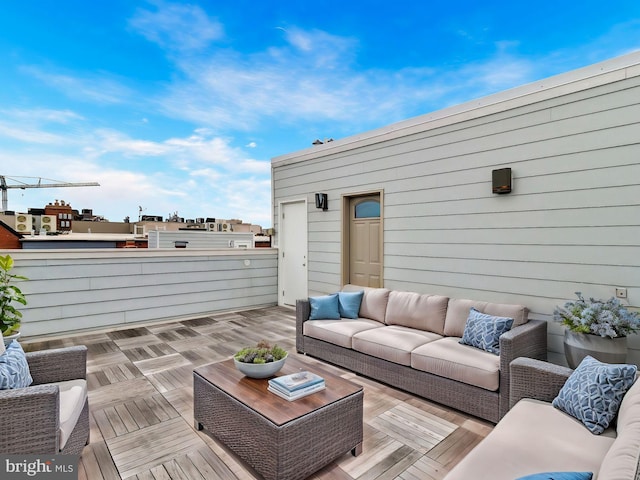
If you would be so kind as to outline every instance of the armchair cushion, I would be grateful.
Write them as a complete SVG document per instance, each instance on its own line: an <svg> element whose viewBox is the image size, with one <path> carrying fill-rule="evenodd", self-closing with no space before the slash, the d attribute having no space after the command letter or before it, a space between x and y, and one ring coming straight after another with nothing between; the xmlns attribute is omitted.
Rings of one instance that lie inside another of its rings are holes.
<svg viewBox="0 0 640 480"><path fill-rule="evenodd" d="M55 383L59 387L60 395L60 414L59 418L60 424L60 449L62 450L74 429L87 399L87 382L82 378L77 380L73 380Z"/></svg>
<svg viewBox="0 0 640 480"><path fill-rule="evenodd" d="M19 342L14 340L10 343L5 352L0 357L0 390L22 388L29 386L33 380L30 374L29 367L23 350Z"/></svg>

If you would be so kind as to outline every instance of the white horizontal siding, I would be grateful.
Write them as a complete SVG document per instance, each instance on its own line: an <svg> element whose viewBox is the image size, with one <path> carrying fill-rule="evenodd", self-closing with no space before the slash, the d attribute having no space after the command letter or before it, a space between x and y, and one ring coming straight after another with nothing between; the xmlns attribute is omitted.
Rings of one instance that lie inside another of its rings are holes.
<svg viewBox="0 0 640 480"><path fill-rule="evenodd" d="M148 232L148 244L149 248L175 248L175 242L187 242L185 248L191 249L224 248L229 248L233 246L233 242L237 241L244 242L249 242L249 245L253 246L254 234L249 232L245 233L241 232L218 232L196 231L185 230L181 231L173 231L153 230Z"/></svg>
<svg viewBox="0 0 640 480"><path fill-rule="evenodd" d="M549 321L549 348L552 361L562 362L562 328L550 321L554 307L572 298L577 290L588 296L609 298L618 286L627 288L630 307L640 307L640 77L640 54L634 54L611 70L616 61L589 69L590 75L580 79L569 73L566 81L539 82L538 90L530 86L490 99L447 110L324 146L272 160L274 206L283 198L306 196L309 201L309 294L328 293L341 287L341 196L375 190L384 190L384 285L389 288L528 305L532 317ZM491 169L509 166L513 171L513 192L507 196L491 194ZM314 191L329 193L329 212L317 212L311 203ZM630 361L640 363L640 336L630 337Z"/></svg>
<svg viewBox="0 0 640 480"><path fill-rule="evenodd" d="M125 324L202 316L219 311L242 309L277 304L277 252L271 249L228 249L224 251L200 250L134 250L113 249L77 252L67 250L49 251L10 251L16 265L15 272L30 279L19 284L28 299L28 306L21 308L23 315L22 333L26 336L58 334L68 331L106 327L118 327Z"/></svg>

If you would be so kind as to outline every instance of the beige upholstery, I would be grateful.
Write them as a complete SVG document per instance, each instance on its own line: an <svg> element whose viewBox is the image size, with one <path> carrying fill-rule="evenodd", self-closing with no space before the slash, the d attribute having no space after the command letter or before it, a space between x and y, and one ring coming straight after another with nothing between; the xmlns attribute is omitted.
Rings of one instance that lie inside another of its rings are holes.
<svg viewBox="0 0 640 480"><path fill-rule="evenodd" d="M321 320L309 320L304 323L303 331L304 335L329 342L347 348L352 348L352 338L355 334L366 330L384 327L383 323L373 320L365 318L357 319Z"/></svg>
<svg viewBox="0 0 640 480"><path fill-rule="evenodd" d="M617 419L617 433L618 437L602 463L598 475L599 479L635 479L640 455L640 381L636 381L624 398L621 404Z"/></svg>
<svg viewBox="0 0 640 480"><path fill-rule="evenodd" d="M472 307L481 312L491 315L503 317L513 318L514 322L511 328L527 323L528 319L528 309L524 306L520 305L500 304L490 303L464 299L450 299L447 309L444 330L444 335L448 336L461 337L463 336L465 325Z"/></svg>
<svg viewBox="0 0 640 480"><path fill-rule="evenodd" d="M611 427L600 435L593 435L577 420L552 407L550 403L529 399L524 399L517 403L505 416L488 436L479 444L446 476L446 480L466 480L479 478L495 480L513 480L519 477L535 473L558 471L582 471L597 472L602 461L615 439L615 432ZM617 476L601 476L601 480L622 478Z"/></svg>
<svg viewBox="0 0 640 480"><path fill-rule="evenodd" d="M459 344L460 337L447 337L418 347L411 353L411 366L415 369L424 371L472 385L491 391L497 391L499 387L499 373L500 359L497 355L466 345Z"/></svg>
<svg viewBox="0 0 640 480"><path fill-rule="evenodd" d="M3 339L2 333L0 333L0 355L4 354L6 350Z"/></svg>
<svg viewBox="0 0 640 480"><path fill-rule="evenodd" d="M363 298L360 307L359 317L367 318L381 322L385 322L385 316L390 290L385 288L371 288L348 284L343 287L342 291L349 292L360 291L364 291Z"/></svg>
<svg viewBox="0 0 640 480"><path fill-rule="evenodd" d="M361 352L396 363L409 366L411 363L411 351L423 344L442 338L440 335L433 333L402 326L394 325L363 331L354 335L352 343L352 348L357 351Z"/></svg>
<svg viewBox="0 0 640 480"><path fill-rule="evenodd" d="M79 418L87 398L87 382L83 379L77 379L75 380L65 381L52 384L53 385L58 385L60 393L60 414L59 418L60 426L60 449L64 448Z"/></svg>
<svg viewBox="0 0 640 480"><path fill-rule="evenodd" d="M389 325L399 325L415 329L428 331L436 333L440 335L444 335L444 326L448 302L448 297L436 295L419 294L412 292L407 292L391 291L389 295L385 318L385 322Z"/></svg>

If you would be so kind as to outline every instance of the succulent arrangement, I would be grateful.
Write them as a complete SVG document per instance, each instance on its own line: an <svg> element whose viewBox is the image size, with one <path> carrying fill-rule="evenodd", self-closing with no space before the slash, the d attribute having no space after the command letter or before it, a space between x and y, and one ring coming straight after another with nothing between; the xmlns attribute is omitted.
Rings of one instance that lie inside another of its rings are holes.
<svg viewBox="0 0 640 480"><path fill-rule="evenodd" d="M242 349L235 354L234 357L237 361L244 363L263 364L277 361L287 356L287 352L276 344L272 346L265 340L261 340L255 347L247 347Z"/></svg>

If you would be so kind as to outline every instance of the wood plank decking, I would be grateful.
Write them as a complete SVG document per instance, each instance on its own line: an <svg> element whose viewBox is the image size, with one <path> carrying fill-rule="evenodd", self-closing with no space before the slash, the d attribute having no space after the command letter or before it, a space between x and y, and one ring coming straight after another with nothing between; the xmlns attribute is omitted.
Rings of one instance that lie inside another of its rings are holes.
<svg viewBox="0 0 640 480"><path fill-rule="evenodd" d="M256 474L207 433L193 430L192 371L194 367L226 359L242 347L264 339L281 346L317 370L336 373L364 386L364 442L362 454L355 458L348 453L310 478L317 480L383 479L422 480L439 479L491 430L491 424L386 386L295 352L295 312L282 306L214 315L209 317L82 335L56 340L22 342L26 351L81 344L88 346L88 378L91 419L91 441L83 452L79 468L79 480L254 479Z"/></svg>

